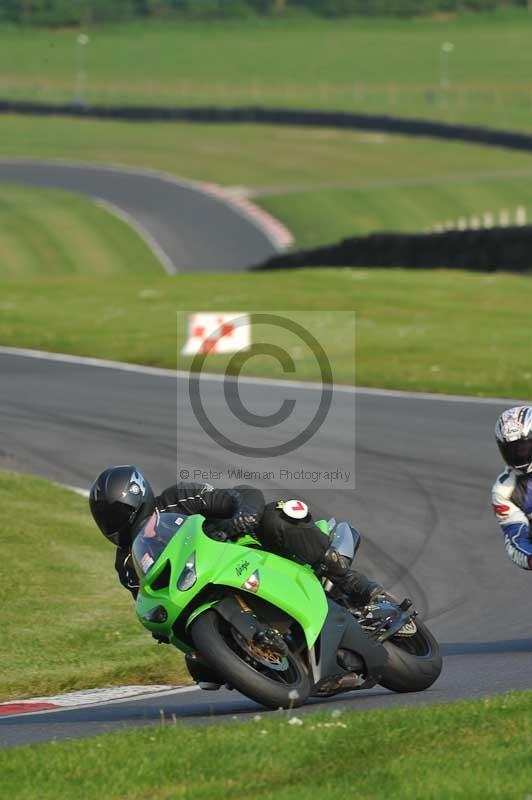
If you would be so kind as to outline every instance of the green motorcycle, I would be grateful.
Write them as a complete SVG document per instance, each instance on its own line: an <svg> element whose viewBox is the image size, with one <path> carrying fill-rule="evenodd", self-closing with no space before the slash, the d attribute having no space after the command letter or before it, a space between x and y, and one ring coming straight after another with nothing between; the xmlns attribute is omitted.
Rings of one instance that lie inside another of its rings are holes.
<svg viewBox="0 0 532 800"><path fill-rule="evenodd" d="M235 542L214 538L203 531L204 517L154 513L134 539L132 556L141 583L135 607L141 623L158 637L184 651L191 676L199 683L212 688L227 685L270 709L301 706L309 696L326 696L379 685L401 693L427 689L439 676L442 664L438 644L427 628L419 621L409 600L396 604L385 601L356 609L327 579L320 580L309 565L298 563L263 550L253 537L244 537ZM318 525L339 553L354 560L360 540L358 532L347 523L318 521Z"/></svg>

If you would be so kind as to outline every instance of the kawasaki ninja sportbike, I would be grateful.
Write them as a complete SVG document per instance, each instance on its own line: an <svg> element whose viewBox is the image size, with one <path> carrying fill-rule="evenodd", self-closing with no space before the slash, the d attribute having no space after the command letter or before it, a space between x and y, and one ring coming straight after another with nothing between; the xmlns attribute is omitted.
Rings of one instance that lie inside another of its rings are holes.
<svg viewBox="0 0 532 800"><path fill-rule="evenodd" d="M410 602L376 602L363 608L354 608L340 591L326 580L320 581L310 567L267 552L250 536L234 542L212 538L203 531L204 517L155 513L137 534L131 552L141 584L136 605L139 621L160 639L167 640L187 654L187 664L195 681L213 686L228 685L268 708L291 707L303 704L309 696L328 696L378 684L398 692L418 691L428 688L439 676L442 664L437 642L427 628L419 622ZM361 537L348 523L317 523L334 547L344 556L353 560Z"/></svg>

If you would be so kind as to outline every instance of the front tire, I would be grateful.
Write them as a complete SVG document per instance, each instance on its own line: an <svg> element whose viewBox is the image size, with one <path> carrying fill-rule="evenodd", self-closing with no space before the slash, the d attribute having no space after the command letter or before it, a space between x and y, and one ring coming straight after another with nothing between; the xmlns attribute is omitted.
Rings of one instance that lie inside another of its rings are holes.
<svg viewBox="0 0 532 800"><path fill-rule="evenodd" d="M399 693L423 691L432 685L440 675L442 667L442 659L437 641L425 625L416 620L417 631L412 637L395 637L382 643L387 653L387 661L379 682L384 687Z"/></svg>
<svg viewBox="0 0 532 800"><path fill-rule="evenodd" d="M304 666L299 657L290 651L287 656L288 668L284 671L270 671L259 663L252 660L243 648L239 648L231 627L215 610L209 609L200 615L192 624L190 632L194 645L206 663L219 674L223 676L224 680L243 694L268 708L290 708L300 706L306 701L311 689L310 681Z"/></svg>

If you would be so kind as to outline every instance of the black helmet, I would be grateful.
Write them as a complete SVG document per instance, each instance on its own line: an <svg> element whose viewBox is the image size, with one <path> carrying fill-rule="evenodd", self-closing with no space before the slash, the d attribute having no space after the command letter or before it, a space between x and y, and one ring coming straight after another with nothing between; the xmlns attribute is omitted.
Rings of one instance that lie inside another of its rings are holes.
<svg viewBox="0 0 532 800"><path fill-rule="evenodd" d="M96 523L106 538L118 546L128 546L131 542L131 533L136 523L151 515L155 510L156 505L153 490L138 468L132 465L110 467L102 472L95 481L90 491L89 502L92 515Z"/></svg>

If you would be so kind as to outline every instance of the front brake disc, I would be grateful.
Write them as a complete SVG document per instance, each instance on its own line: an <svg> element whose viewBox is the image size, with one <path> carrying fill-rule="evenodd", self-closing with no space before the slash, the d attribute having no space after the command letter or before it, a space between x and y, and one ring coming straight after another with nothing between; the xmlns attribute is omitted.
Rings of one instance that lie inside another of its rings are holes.
<svg viewBox="0 0 532 800"><path fill-rule="evenodd" d="M289 667L289 662L286 656L283 656L279 653L271 649L260 646L244 638L233 626L231 630L233 637L241 649L256 662L270 669L277 671L286 671Z"/></svg>

